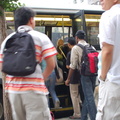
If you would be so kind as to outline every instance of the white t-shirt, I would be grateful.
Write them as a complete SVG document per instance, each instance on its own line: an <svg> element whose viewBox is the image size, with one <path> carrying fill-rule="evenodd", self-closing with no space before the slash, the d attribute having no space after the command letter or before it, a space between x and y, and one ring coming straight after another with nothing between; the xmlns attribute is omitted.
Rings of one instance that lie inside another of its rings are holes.
<svg viewBox="0 0 120 120"><path fill-rule="evenodd" d="M107 79L112 82L119 84L120 84L120 57L119 53L120 55L119 49L120 51L120 4L115 4L117 5L114 5L111 9L107 11L102 14L100 22L99 31L100 32L98 37L100 38L100 46L102 49L102 42L105 42L114 46L113 57L111 66L107 74ZM98 67L99 65L98 76L101 74L101 69L100 64L101 66L101 60L99 60ZM99 56L99 59L101 59L101 53Z"/></svg>

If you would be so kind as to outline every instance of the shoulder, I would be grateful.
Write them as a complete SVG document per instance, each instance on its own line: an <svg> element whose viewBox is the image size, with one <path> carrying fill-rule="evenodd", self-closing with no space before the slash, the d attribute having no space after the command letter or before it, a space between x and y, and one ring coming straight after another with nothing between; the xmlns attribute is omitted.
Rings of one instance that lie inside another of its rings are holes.
<svg viewBox="0 0 120 120"><path fill-rule="evenodd" d="M35 30L32 30L28 33L32 35L30 36L41 38L48 38L48 36L46 34L39 32Z"/></svg>
<svg viewBox="0 0 120 120"><path fill-rule="evenodd" d="M42 46L45 45L52 45L53 46L51 41L47 35L43 33L33 30L32 29L29 33L32 37L35 43Z"/></svg>
<svg viewBox="0 0 120 120"><path fill-rule="evenodd" d="M77 45L76 45L72 48L71 52L74 53L72 52L76 53L74 52L78 53L83 50L82 49L82 48Z"/></svg>
<svg viewBox="0 0 120 120"><path fill-rule="evenodd" d="M115 6L110 10L112 11L110 16L110 20L111 22L116 24L119 23L120 19L120 6L118 7L117 5ZM119 26L119 25L118 24L118 26Z"/></svg>
<svg viewBox="0 0 120 120"><path fill-rule="evenodd" d="M108 11L105 11L101 16L100 22L101 21L108 20L108 19L110 15L109 9Z"/></svg>
<svg viewBox="0 0 120 120"><path fill-rule="evenodd" d="M74 46L72 49L73 51L73 49L77 49L81 48L77 45L79 44L75 45Z"/></svg>
<svg viewBox="0 0 120 120"><path fill-rule="evenodd" d="M117 5L112 6L110 10L109 11L110 13L114 13L110 15L113 15L120 14L120 4L115 4Z"/></svg>
<svg viewBox="0 0 120 120"><path fill-rule="evenodd" d="M112 19L118 17L116 16L120 16L120 4L117 4L113 6L112 5L111 9L110 9L106 11L102 14L101 18L104 18L102 19L107 18Z"/></svg>

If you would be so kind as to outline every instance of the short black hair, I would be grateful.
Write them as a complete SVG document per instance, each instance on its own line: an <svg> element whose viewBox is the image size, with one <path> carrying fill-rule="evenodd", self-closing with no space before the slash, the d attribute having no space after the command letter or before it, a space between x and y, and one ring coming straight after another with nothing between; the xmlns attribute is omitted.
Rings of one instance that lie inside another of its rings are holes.
<svg viewBox="0 0 120 120"><path fill-rule="evenodd" d="M74 37L69 37L68 39L68 43L71 45L76 45L76 42Z"/></svg>
<svg viewBox="0 0 120 120"><path fill-rule="evenodd" d="M85 33L83 30L78 30L75 35L76 36L80 39L85 39L86 34Z"/></svg>
<svg viewBox="0 0 120 120"><path fill-rule="evenodd" d="M15 24L15 29L16 31L18 27L22 25L26 25L30 19L30 18L35 16L35 12L30 8L26 7L22 7L18 8L15 12L14 16Z"/></svg>

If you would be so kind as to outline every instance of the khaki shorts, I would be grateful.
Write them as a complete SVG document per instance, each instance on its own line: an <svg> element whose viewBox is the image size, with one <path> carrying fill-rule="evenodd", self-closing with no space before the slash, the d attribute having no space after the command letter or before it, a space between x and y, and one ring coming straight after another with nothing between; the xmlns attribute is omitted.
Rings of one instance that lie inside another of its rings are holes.
<svg viewBox="0 0 120 120"><path fill-rule="evenodd" d="M51 118L50 111L48 107L48 103L46 95L43 95L32 92L28 93L20 94L9 93L8 96L9 94L9 100L11 105L12 111L13 120L51 120Z"/></svg>
<svg viewBox="0 0 120 120"><path fill-rule="evenodd" d="M107 80L105 81L100 81L99 90L99 96L98 107L98 111L96 116L96 120L120 120L120 86L119 84L111 83L111 82Z"/></svg>

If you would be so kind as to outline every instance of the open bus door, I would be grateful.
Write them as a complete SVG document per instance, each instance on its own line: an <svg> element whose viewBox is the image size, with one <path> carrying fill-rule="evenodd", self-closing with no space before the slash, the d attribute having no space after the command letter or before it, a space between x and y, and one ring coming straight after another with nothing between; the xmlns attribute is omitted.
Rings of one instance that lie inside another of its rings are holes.
<svg viewBox="0 0 120 120"><path fill-rule="evenodd" d="M86 34L87 32L86 25L84 13L84 10L81 10L75 14L72 19L72 24L73 36L75 36L75 33L79 30L84 30ZM87 41L87 37L86 35L86 39Z"/></svg>
<svg viewBox="0 0 120 120"><path fill-rule="evenodd" d="M75 14L72 19L72 24L73 36L74 36L77 30L84 30L86 34L86 41L92 45L98 50L100 50L99 39L98 40L99 28L99 23L101 15L104 11L99 11L95 10L97 11L91 10L81 10Z"/></svg>

